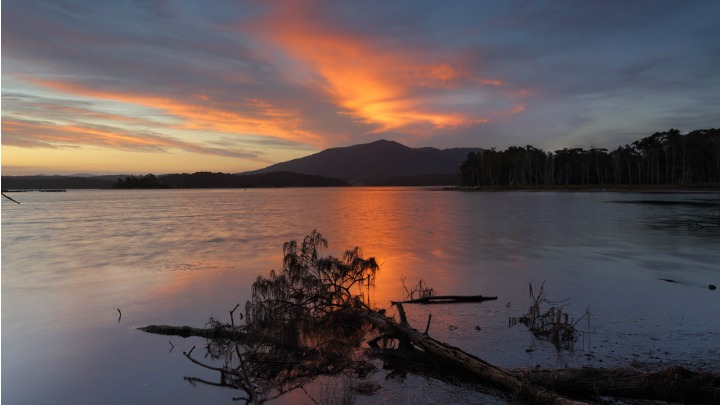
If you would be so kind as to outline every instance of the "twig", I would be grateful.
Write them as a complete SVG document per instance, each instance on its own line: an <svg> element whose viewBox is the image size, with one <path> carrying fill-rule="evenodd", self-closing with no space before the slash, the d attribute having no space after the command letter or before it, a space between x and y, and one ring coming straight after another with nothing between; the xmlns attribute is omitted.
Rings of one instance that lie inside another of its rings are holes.
<svg viewBox="0 0 720 405"><path fill-rule="evenodd" d="M18 204L19 204L21 203L17 201L6 195L5 193L1 193L3 197L4 197Z"/></svg>
<svg viewBox="0 0 720 405"><path fill-rule="evenodd" d="M419 280L417 285L411 290L408 290L405 284L406 277L403 275L401 279L402 284L407 296L407 299L411 301L415 298L415 294L418 294L419 298L423 298L430 297L435 295L434 289L427 286L423 279Z"/></svg>
<svg viewBox="0 0 720 405"><path fill-rule="evenodd" d="M430 325L432 314L430 313L428 317L426 328L424 334L424 335L428 335L428 333Z"/></svg>
<svg viewBox="0 0 720 405"><path fill-rule="evenodd" d="M235 388L231 385L229 385L225 383L218 383L202 379L203 378L191 377L184 377L184 379L194 386L196 382L212 386L221 387L228 387Z"/></svg>
<svg viewBox="0 0 720 405"><path fill-rule="evenodd" d="M192 346L194 347L188 352L183 352L183 355L187 358L192 362L196 364L205 368L223 373L230 374L242 378L242 376L234 370L226 368L221 368L208 365L201 362L195 359L191 355L192 351L194 350L196 346Z"/></svg>
<svg viewBox="0 0 720 405"><path fill-rule="evenodd" d="M237 340L234 340L234 344L236 353L240 364L240 369L242 372L242 376L238 375L239 377L244 379L245 385L246 385L245 390L248 395L248 399L246 402L250 401L255 402L258 398L258 396L253 383L251 379L248 371L247 366L239 347ZM231 320L231 326L233 331L236 331L234 319L234 313L240 305L239 303L229 312ZM258 346L256 350L260 347ZM242 313L241 318L242 320Z"/></svg>
<svg viewBox="0 0 720 405"><path fill-rule="evenodd" d="M229 311L231 316L232 319L233 314L237 309L240 305L239 303L232 309L234 310ZM242 321L243 317L242 313L238 314L240 315L240 318Z"/></svg>
<svg viewBox="0 0 720 405"><path fill-rule="evenodd" d="M406 277L403 275L401 275L401 281L403 288L405 291L408 298L411 299L413 298L411 293L408 289L405 284Z"/></svg>
<svg viewBox="0 0 720 405"><path fill-rule="evenodd" d="M396 303L397 309L398 307L398 311L400 318L400 322L403 324L408 324L407 318L403 307L402 303Z"/></svg>
<svg viewBox="0 0 720 405"><path fill-rule="evenodd" d="M301 386L299 387L306 395L314 404L319 405L319 404L307 391L304 386Z"/></svg>

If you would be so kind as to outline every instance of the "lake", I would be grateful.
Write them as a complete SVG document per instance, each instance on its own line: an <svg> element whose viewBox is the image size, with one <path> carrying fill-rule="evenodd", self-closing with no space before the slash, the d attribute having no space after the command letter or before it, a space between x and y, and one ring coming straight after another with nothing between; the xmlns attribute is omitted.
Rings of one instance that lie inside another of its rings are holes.
<svg viewBox="0 0 720 405"><path fill-rule="evenodd" d="M631 365L653 367L672 364L718 370L720 362L720 292L707 289L709 284L720 285L720 209L706 204L720 201L720 193L557 192L455 192L415 188L333 188L325 189L179 190L71 190L65 193L12 193L21 204L2 200L2 403L7 404L229 403L238 392L185 382L185 375L217 380L217 375L190 363L181 353L204 341L146 334L134 328L150 324L204 326L211 315L227 321L229 310L250 298L250 286L257 276L281 267L283 242L301 239L316 228L330 241L327 253L337 255L358 245L382 264L371 299L394 315L388 301L404 298L403 277L408 289L422 279L439 294L498 296L498 300L474 304L406 306L411 324L421 330L431 312L430 335L496 364L507 367L624 366ZM530 304L528 284L536 289L544 283L547 297L557 301L568 299L566 310L577 317L590 310L590 322L578 325L584 332L573 353L557 352L552 346L535 341L523 326L508 327L508 317L523 315ZM385 383L386 369L369 378L385 385L374 397L357 396L358 403L487 402L493 398L417 376ZM278 402L313 403L304 393L295 393Z"/></svg>

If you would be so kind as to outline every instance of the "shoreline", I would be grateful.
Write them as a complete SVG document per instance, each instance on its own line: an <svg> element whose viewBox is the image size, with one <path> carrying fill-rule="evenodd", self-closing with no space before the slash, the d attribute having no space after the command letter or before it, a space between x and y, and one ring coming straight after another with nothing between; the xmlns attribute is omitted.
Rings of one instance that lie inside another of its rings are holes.
<svg viewBox="0 0 720 405"><path fill-rule="evenodd" d="M645 185L634 184L612 185L533 185L499 186L462 187L458 186L448 187L441 188L445 191L480 192L486 191L489 192L514 191L570 191L601 192L608 191L621 192L625 191L630 192L663 193L682 192L716 192L720 191L720 184L711 183L709 184L666 185L653 185L649 184Z"/></svg>

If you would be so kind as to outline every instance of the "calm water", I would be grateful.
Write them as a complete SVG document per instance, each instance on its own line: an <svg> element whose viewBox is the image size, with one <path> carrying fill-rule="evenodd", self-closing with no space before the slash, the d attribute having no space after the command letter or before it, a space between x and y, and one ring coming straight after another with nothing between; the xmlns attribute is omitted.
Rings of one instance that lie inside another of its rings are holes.
<svg viewBox="0 0 720 405"><path fill-rule="evenodd" d="M226 320L228 311L249 298L250 285L256 276L280 267L282 243L318 229L329 239L328 253L338 254L357 245L382 264L373 297L378 307L389 307L389 300L403 298L402 276L409 287L422 278L440 294L498 295L499 300L477 304L411 307L409 315L416 328L423 328L429 312L433 317L430 334L501 366L611 366L676 362L694 367L717 368L720 363L720 292L707 289L708 284L720 285L720 236L717 231L719 209L685 205L620 204L613 201L630 200L719 201L718 193L702 194L565 193L541 192L460 193L408 188L344 188L334 189L92 191L13 194L22 205L2 200L2 401L6 404L35 403L229 403L235 392L209 387L194 387L182 380L185 375L216 380L217 376L189 363L181 354L203 340L150 335L134 330L138 326L157 323L203 326L212 314ZM522 327L507 328L508 317L522 315L528 306L527 283L543 284L550 299L571 299L567 310L580 315L589 307L592 319L575 353L558 355L553 348L534 342ZM484 402L475 394L416 376L386 385L384 370L370 378L387 386L374 397L358 397L358 403ZM303 393L285 401L311 402Z"/></svg>

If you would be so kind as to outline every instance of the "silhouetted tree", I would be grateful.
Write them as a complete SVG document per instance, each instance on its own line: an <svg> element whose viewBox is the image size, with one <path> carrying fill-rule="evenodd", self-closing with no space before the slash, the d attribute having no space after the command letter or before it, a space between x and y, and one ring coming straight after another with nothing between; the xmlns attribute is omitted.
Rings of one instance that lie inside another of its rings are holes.
<svg viewBox="0 0 720 405"><path fill-rule="evenodd" d="M112 188L119 189L145 189L164 188L168 188L168 186L160 183L157 178L154 174L148 174L144 176L127 176L124 180L119 178Z"/></svg>

